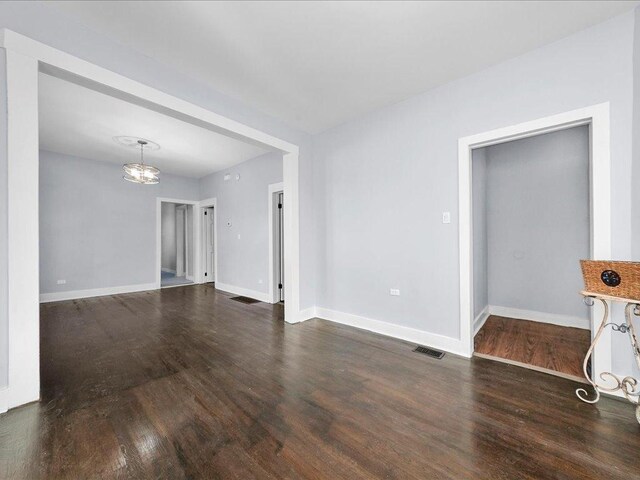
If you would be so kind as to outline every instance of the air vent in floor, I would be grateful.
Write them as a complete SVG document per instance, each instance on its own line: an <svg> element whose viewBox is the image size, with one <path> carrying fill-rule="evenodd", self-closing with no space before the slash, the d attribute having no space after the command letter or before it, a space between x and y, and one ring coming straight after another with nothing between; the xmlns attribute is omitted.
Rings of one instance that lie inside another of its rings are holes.
<svg viewBox="0 0 640 480"><path fill-rule="evenodd" d="M417 346L413 351L415 352L424 354L430 356L434 358L439 359L443 358L445 354L444 352L427 347L423 346Z"/></svg>
<svg viewBox="0 0 640 480"><path fill-rule="evenodd" d="M231 300L237 301L246 304L251 304L260 303L260 301L249 297L243 296L238 296L236 297L232 297Z"/></svg>

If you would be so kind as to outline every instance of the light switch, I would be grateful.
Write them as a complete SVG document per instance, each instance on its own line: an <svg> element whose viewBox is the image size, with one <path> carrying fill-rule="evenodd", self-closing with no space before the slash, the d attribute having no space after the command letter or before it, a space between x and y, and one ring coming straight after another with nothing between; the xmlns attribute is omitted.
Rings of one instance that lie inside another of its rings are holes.
<svg viewBox="0 0 640 480"><path fill-rule="evenodd" d="M450 212L443 212L442 215L442 222L443 224L447 224L451 223L451 219Z"/></svg>

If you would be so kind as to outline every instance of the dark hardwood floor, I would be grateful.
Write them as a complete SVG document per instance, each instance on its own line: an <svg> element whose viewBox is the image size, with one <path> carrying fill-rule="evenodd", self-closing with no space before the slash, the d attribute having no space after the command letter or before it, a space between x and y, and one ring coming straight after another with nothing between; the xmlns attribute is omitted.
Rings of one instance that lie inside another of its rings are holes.
<svg viewBox="0 0 640 480"><path fill-rule="evenodd" d="M590 345L591 333L587 330L491 315L486 321L474 339L474 348L476 355L496 360L501 360L578 380L584 382L583 361Z"/></svg>
<svg viewBox="0 0 640 480"><path fill-rule="evenodd" d="M630 404L604 397L597 406L581 403L575 396L576 382L484 359L465 359L448 354L440 361L411 351L414 345L317 319L290 326L282 322L282 305L242 305L208 286L188 286L155 291L41 305L42 401L10 411L0 417L0 477L10 479L81 479L104 478L165 479L201 478L206 479L445 479L627 479L640 477L640 429Z"/></svg>

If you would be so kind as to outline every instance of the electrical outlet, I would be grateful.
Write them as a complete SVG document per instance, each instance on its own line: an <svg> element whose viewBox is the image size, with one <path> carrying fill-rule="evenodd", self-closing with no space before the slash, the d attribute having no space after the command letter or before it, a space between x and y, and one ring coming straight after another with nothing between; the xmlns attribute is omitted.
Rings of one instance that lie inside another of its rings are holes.
<svg viewBox="0 0 640 480"><path fill-rule="evenodd" d="M59 279L58 281L57 279L57 284L59 285L63 285L66 284L66 280L64 279Z"/></svg>
<svg viewBox="0 0 640 480"><path fill-rule="evenodd" d="M259 279L258 282L258 284L263 284L263 280L261 279Z"/></svg>
<svg viewBox="0 0 640 480"><path fill-rule="evenodd" d="M238 240L242 239L241 238L241 234L238 234L237 237Z"/></svg>
<svg viewBox="0 0 640 480"><path fill-rule="evenodd" d="M398 289L390 289L390 295L393 296L400 296L400 290Z"/></svg>
<svg viewBox="0 0 640 480"><path fill-rule="evenodd" d="M442 215L442 222L443 224L447 224L451 223L451 219L450 212L443 212Z"/></svg>

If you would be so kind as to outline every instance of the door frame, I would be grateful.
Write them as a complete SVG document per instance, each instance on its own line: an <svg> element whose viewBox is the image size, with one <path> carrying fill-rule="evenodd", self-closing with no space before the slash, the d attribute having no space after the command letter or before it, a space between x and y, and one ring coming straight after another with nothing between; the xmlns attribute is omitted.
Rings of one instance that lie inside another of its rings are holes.
<svg viewBox="0 0 640 480"><path fill-rule="evenodd" d="M194 219L194 225L198 224L197 236L199 245L197 250L196 257L198 260L198 267L195 272L198 283L207 283L211 280L204 278L204 263L206 260L206 235L204 223L202 219L205 208L213 207L214 241L214 264L213 281L218 282L218 233L217 210L217 198L213 197L199 202L196 208L195 206L193 211L198 213L193 216L198 218Z"/></svg>
<svg viewBox="0 0 640 480"><path fill-rule="evenodd" d="M473 270L472 205L472 150L479 148L588 124L590 133L590 156L589 160L590 194L590 246L592 259L606 260L611 259L611 209L610 164L610 126L609 103L607 102L462 138L458 142L459 194L459 221L460 335L461 349L467 356L471 356L474 350L473 337ZM594 352L592 374L594 378L604 371L611 371L611 350L610 331L605 329L602 334L602 338ZM597 302L591 311L591 326L592 336L603 315L603 307Z"/></svg>
<svg viewBox="0 0 640 480"><path fill-rule="evenodd" d="M276 256L275 252L276 246L276 235L274 217L275 219L275 196L280 193L284 193L284 182L278 182L280 183L268 184L268 213L269 245L269 276L268 297L272 304L279 303L279 291L275 288L276 282L276 273L275 264ZM285 292L285 299L286 297L286 290Z"/></svg>
<svg viewBox="0 0 640 480"><path fill-rule="evenodd" d="M191 205L194 211L199 203L198 201L161 197L156 197L156 280L155 282L158 289L162 288L161 281L162 257L162 228L161 230L162 222L161 213L162 207L162 203L169 203L183 205ZM197 234L196 220L194 217L193 222L191 236L193 238L194 264L194 275L196 270L197 248ZM188 236L186 225L187 209L185 209L185 237ZM187 245L185 245L185 257L188 257L187 249ZM185 278L188 271L187 265L185 265Z"/></svg>
<svg viewBox="0 0 640 480"><path fill-rule="evenodd" d="M295 323L310 318L306 312L300 311L299 222L299 147L259 130L70 54L7 29L0 29L0 47L6 51L8 200L8 304L7 308L8 332L8 387L0 392L0 409L11 408L40 399L39 264L39 229L38 185L39 157L38 122L38 76L41 72L60 78L228 136L283 154L283 177L287 192L285 217L287 297L284 316L286 322Z"/></svg>

